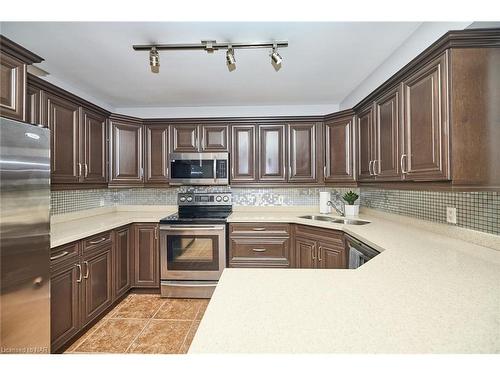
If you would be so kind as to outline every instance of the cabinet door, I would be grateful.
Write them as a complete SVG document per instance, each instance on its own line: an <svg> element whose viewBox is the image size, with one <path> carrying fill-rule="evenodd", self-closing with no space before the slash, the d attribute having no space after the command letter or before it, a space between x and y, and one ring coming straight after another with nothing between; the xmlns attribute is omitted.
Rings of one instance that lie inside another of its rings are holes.
<svg viewBox="0 0 500 375"><path fill-rule="evenodd" d="M306 123L302 124L288 124L289 144L288 148L289 152L288 162L289 160L289 169L288 180L291 182L296 182L313 183L318 181L317 174L317 145L318 141L316 135L316 123Z"/></svg>
<svg viewBox="0 0 500 375"><path fill-rule="evenodd" d="M309 239L296 236L295 239L295 268L317 268L317 249L316 242Z"/></svg>
<svg viewBox="0 0 500 375"><path fill-rule="evenodd" d="M353 143L352 139L353 135L353 116L336 119L325 123L325 182L335 182L354 181L355 178L353 170Z"/></svg>
<svg viewBox="0 0 500 375"><path fill-rule="evenodd" d="M347 268L346 252L344 247L338 246L338 245L320 241L318 244L318 268L329 269L340 269Z"/></svg>
<svg viewBox="0 0 500 375"><path fill-rule="evenodd" d="M169 129L168 125L145 125L145 182L150 184L161 183L168 183L169 178L168 173L168 135Z"/></svg>
<svg viewBox="0 0 500 375"><path fill-rule="evenodd" d="M51 352L58 350L61 346L69 340L79 331L80 327L79 313L80 311L79 299L80 287L82 276L80 265L70 263L60 267L54 268L51 273L50 291L50 313L51 317L50 321L51 337Z"/></svg>
<svg viewBox="0 0 500 375"><path fill-rule="evenodd" d="M258 129L259 133L259 180L265 182L282 182L287 180L286 171L285 169L286 161L285 138L286 140L285 125L259 125Z"/></svg>
<svg viewBox="0 0 500 375"><path fill-rule="evenodd" d="M107 122L105 117L90 111L82 109L82 138L81 147L83 166L83 182L88 183L107 183Z"/></svg>
<svg viewBox="0 0 500 375"><path fill-rule="evenodd" d="M199 126L190 124L180 124L176 125L172 125L171 129L172 133L172 143L171 148L172 152L196 152L200 150L199 145Z"/></svg>
<svg viewBox="0 0 500 375"><path fill-rule="evenodd" d="M51 94L47 94L46 97L48 126L51 131L51 183L75 183L79 182L83 172L82 164L80 160L80 133L79 124L80 120L79 111L79 105Z"/></svg>
<svg viewBox="0 0 500 375"><path fill-rule="evenodd" d="M28 85L27 87L26 104L26 116L25 121L31 124L40 126L47 127L46 124L42 125L41 100L42 102L42 90L32 86Z"/></svg>
<svg viewBox="0 0 500 375"><path fill-rule="evenodd" d="M201 147L202 151L209 152L228 152L228 125L202 125L201 129L202 135Z"/></svg>
<svg viewBox="0 0 500 375"><path fill-rule="evenodd" d="M357 114L358 140L358 180L373 180L374 176L372 171L373 159L373 131L374 133L373 124L373 107L371 106Z"/></svg>
<svg viewBox="0 0 500 375"><path fill-rule="evenodd" d="M130 226L125 228L122 228L115 231L114 254L114 258L113 262L114 266L114 296L115 298L120 296L127 292L131 285L131 273L130 232Z"/></svg>
<svg viewBox="0 0 500 375"><path fill-rule="evenodd" d="M416 180L449 180L449 150L447 77L447 52L439 58L427 65L403 82L404 98L404 122L405 136L406 174L409 179Z"/></svg>
<svg viewBox="0 0 500 375"><path fill-rule="evenodd" d="M111 171L110 184L140 184L143 180L142 138L142 125L137 123L130 123L112 120L110 128L110 135L111 145L110 154Z"/></svg>
<svg viewBox="0 0 500 375"><path fill-rule="evenodd" d="M82 307L82 326L89 322L95 318L111 305L112 301L112 245L108 245L89 254L83 258L82 267L83 276Z"/></svg>
<svg viewBox="0 0 500 375"><path fill-rule="evenodd" d="M4 53L0 52L0 115L9 118L23 122L25 117L24 110L26 79L26 65L21 61Z"/></svg>
<svg viewBox="0 0 500 375"><path fill-rule="evenodd" d="M236 183L240 182L244 183L249 182L255 182L257 177L256 170L256 125L232 125L231 172L231 183Z"/></svg>
<svg viewBox="0 0 500 375"><path fill-rule="evenodd" d="M400 133L399 129L400 123L400 110L399 104L400 100L399 87L390 92L386 95L375 102L375 113L376 117L375 122L375 157L372 166L372 170L376 177L377 181L401 180L400 167Z"/></svg>
<svg viewBox="0 0 500 375"><path fill-rule="evenodd" d="M158 224L136 224L134 227L134 276L133 287L148 287L159 288L159 272L160 266L159 261Z"/></svg>

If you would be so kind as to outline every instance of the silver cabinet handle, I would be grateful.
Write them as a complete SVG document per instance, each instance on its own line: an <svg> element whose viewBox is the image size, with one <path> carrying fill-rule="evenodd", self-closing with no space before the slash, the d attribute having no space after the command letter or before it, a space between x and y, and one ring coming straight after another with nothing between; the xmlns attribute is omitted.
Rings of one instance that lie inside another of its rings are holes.
<svg viewBox="0 0 500 375"><path fill-rule="evenodd" d="M370 160L369 165L369 174L370 176L374 175L372 174L372 170L371 165L372 167L373 160Z"/></svg>
<svg viewBox="0 0 500 375"><path fill-rule="evenodd" d="M80 264L76 264L74 265L78 268L79 274L78 272L78 277L76 281L78 283L80 283L82 280L82 268Z"/></svg>
<svg viewBox="0 0 500 375"><path fill-rule="evenodd" d="M231 167L231 177L234 178L234 167Z"/></svg>
<svg viewBox="0 0 500 375"><path fill-rule="evenodd" d="M328 176L327 175L327 168L325 165L323 168L324 177Z"/></svg>
<svg viewBox="0 0 500 375"><path fill-rule="evenodd" d="M252 248L252 251L257 252L264 252L268 250L264 248L263 248Z"/></svg>
<svg viewBox="0 0 500 375"><path fill-rule="evenodd" d="M158 239L158 228L155 228L154 233L154 238L157 239Z"/></svg>
<svg viewBox="0 0 500 375"><path fill-rule="evenodd" d="M289 172L288 176L291 177L292 175L292 168L290 165L289 168L288 167L289 171Z"/></svg>
<svg viewBox="0 0 500 375"><path fill-rule="evenodd" d="M88 279L89 275L89 265L88 261L84 261L84 265L86 266L86 272L84 278L84 279Z"/></svg>
<svg viewBox="0 0 500 375"><path fill-rule="evenodd" d="M256 227L251 229L254 231L264 231L267 229L264 227Z"/></svg>
<svg viewBox="0 0 500 375"><path fill-rule="evenodd" d="M86 179L88 175L88 165L86 162L84 165L85 168L85 172L84 175Z"/></svg>
<svg viewBox="0 0 500 375"><path fill-rule="evenodd" d="M82 173L82 164L80 163L78 163L78 176L81 177Z"/></svg>
<svg viewBox="0 0 500 375"><path fill-rule="evenodd" d="M401 173L406 175L407 171L404 170L404 166L403 161L405 157L406 159L406 154L402 154L400 160Z"/></svg>
<svg viewBox="0 0 500 375"><path fill-rule="evenodd" d="M96 241L89 241L89 244L93 245L98 244L105 241L106 240L108 239L106 237L102 237L102 238Z"/></svg>
<svg viewBox="0 0 500 375"><path fill-rule="evenodd" d="M315 254L316 252L316 248L313 248L312 253L312 260L315 260L316 258Z"/></svg>
<svg viewBox="0 0 500 375"><path fill-rule="evenodd" d="M62 252L62 253L55 256L50 257L51 262L52 261L63 257L69 254L69 252L67 251L66 251Z"/></svg>
<svg viewBox="0 0 500 375"><path fill-rule="evenodd" d="M214 159L213 162L213 172L214 182L218 181L217 180L217 159Z"/></svg>
<svg viewBox="0 0 500 375"><path fill-rule="evenodd" d="M318 249L318 253L317 251L318 255L318 261L322 262L320 261L322 261L321 254L321 249Z"/></svg>
<svg viewBox="0 0 500 375"><path fill-rule="evenodd" d="M378 161L380 161L376 159L374 160L373 161L372 169L373 171L373 175L376 176L379 174L377 173L375 168L377 160Z"/></svg>
<svg viewBox="0 0 500 375"><path fill-rule="evenodd" d="M144 176L144 171L143 167L140 167L140 178L142 179Z"/></svg>

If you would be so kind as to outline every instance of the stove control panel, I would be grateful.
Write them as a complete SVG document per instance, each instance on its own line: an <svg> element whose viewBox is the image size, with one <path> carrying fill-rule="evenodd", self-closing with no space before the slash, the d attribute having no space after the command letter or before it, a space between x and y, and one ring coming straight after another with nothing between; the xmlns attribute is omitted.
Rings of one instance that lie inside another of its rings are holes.
<svg viewBox="0 0 500 375"><path fill-rule="evenodd" d="M222 206L232 205L232 194L229 192L202 193L201 193L190 192L186 193L178 193L178 206L192 206L215 205L224 205Z"/></svg>

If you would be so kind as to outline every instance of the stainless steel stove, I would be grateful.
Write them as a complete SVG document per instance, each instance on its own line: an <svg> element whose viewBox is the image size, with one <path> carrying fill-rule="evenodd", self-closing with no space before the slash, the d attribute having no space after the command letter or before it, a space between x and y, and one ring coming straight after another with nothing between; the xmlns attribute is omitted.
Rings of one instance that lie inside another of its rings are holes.
<svg viewBox="0 0 500 375"><path fill-rule="evenodd" d="M211 296L226 264L227 230L227 217L232 213L232 200L231 193L225 192L217 193L190 192L178 194L179 213L160 219L160 248L161 294L165 297L188 298L207 298Z"/></svg>

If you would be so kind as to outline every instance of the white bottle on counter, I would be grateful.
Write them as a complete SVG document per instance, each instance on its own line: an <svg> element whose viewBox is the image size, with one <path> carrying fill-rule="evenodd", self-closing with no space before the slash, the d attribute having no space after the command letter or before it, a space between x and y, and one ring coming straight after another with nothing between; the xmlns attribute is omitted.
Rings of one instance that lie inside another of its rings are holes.
<svg viewBox="0 0 500 375"><path fill-rule="evenodd" d="M327 214L331 213L332 208L328 205L328 201L332 200L331 199L330 192L320 192L319 203L319 210L321 214Z"/></svg>

